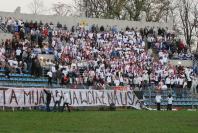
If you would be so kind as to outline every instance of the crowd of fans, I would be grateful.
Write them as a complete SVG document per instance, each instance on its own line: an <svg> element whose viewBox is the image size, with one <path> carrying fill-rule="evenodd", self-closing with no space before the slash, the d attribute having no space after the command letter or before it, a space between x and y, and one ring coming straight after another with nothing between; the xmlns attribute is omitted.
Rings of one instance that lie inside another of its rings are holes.
<svg viewBox="0 0 198 133"><path fill-rule="evenodd" d="M48 68L49 85L51 86L53 80L56 80L58 84L64 85L71 84L82 84L90 86L96 85L103 89L109 86L126 86L137 87L140 89L145 89L150 84L155 85L157 90L164 90L176 88L180 89L185 88L192 89L196 94L197 81L197 73L190 67L174 66L169 62L169 58L187 59L191 59L192 55L182 41L177 38L174 34L163 28L154 28L148 27L140 29L136 28L126 27L126 29L121 30L116 26L107 28L103 26L91 25L88 28L81 25L74 26L70 29L60 24L55 25L51 23L47 24L43 24L42 22L26 22L12 18L4 18L1 22L13 35L13 39L4 41L2 41L0 48L0 65L5 68L7 77L9 78L9 72L26 73L30 73L37 76L42 76L42 67ZM47 54L54 56L54 60L38 58L38 54Z"/></svg>

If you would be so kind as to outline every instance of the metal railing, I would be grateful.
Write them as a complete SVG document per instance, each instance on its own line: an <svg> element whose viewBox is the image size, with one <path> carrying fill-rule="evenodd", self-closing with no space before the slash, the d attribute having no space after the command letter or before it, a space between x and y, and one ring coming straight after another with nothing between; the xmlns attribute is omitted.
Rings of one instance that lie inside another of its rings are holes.
<svg viewBox="0 0 198 133"><path fill-rule="evenodd" d="M177 91L178 88L173 88L172 91L166 90L161 91L162 100L161 104L162 106L166 106L167 104L167 98L169 94L173 94L172 95L174 99L173 104L175 106L187 106L192 108L193 109L195 108L193 107L198 107L198 98L194 97L192 92L188 89L182 89L184 90L179 93ZM143 91L144 102L146 106L150 107L152 106L156 106L155 101L155 97L157 93L152 87L148 87L148 89Z"/></svg>
<svg viewBox="0 0 198 133"><path fill-rule="evenodd" d="M4 32L7 33L8 31L5 27L5 25L4 27L1 23L0 25L0 29Z"/></svg>

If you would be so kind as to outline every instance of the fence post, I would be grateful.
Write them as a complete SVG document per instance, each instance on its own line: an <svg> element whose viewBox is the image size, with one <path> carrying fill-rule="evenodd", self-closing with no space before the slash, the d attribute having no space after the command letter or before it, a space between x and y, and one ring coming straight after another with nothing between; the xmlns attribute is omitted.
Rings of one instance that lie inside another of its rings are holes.
<svg viewBox="0 0 198 133"><path fill-rule="evenodd" d="M45 80L44 70L44 66L42 66L42 79ZM47 86L44 85L43 87L45 88Z"/></svg>
<svg viewBox="0 0 198 133"><path fill-rule="evenodd" d="M192 94L190 94L191 96L192 108L193 109L194 109L194 105L192 104L194 104L193 99L193 93L189 92Z"/></svg>

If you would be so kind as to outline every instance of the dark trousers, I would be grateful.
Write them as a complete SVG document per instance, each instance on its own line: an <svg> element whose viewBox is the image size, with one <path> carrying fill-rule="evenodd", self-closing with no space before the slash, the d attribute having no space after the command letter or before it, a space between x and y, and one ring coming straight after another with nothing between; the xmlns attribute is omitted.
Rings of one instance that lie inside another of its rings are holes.
<svg viewBox="0 0 198 133"><path fill-rule="evenodd" d="M188 81L187 84L188 89L191 89L192 83L192 81Z"/></svg>
<svg viewBox="0 0 198 133"><path fill-rule="evenodd" d="M176 89L175 87L177 97L182 98L183 89L183 85L177 85Z"/></svg>
<svg viewBox="0 0 198 133"><path fill-rule="evenodd" d="M160 103L157 103L157 110L160 111L161 110L161 106Z"/></svg>
<svg viewBox="0 0 198 133"><path fill-rule="evenodd" d="M19 56L17 55L16 57L17 61L21 61L21 57L22 58L19 54Z"/></svg>
<svg viewBox="0 0 198 133"><path fill-rule="evenodd" d="M49 112L50 112L50 106L49 108L50 103L46 103L46 111Z"/></svg>
<svg viewBox="0 0 198 133"><path fill-rule="evenodd" d="M167 106L167 110L170 111L172 111L172 104L168 104Z"/></svg>
<svg viewBox="0 0 198 133"><path fill-rule="evenodd" d="M171 84L170 88L171 87L172 90L174 88L174 84Z"/></svg>
<svg viewBox="0 0 198 133"><path fill-rule="evenodd" d="M6 72L5 75L6 78L10 79L10 77L9 72Z"/></svg>
<svg viewBox="0 0 198 133"><path fill-rule="evenodd" d="M56 101L54 105L54 106L53 110L56 111L58 111L56 110L60 111L60 101ZM58 104L58 108L57 110L57 106Z"/></svg>
<svg viewBox="0 0 198 133"><path fill-rule="evenodd" d="M52 77L48 77L48 85L51 86L52 86Z"/></svg>
<svg viewBox="0 0 198 133"><path fill-rule="evenodd" d="M63 106L61 111L63 112L66 104L68 111L68 112L72 111L70 109L69 103L64 102Z"/></svg>
<svg viewBox="0 0 198 133"><path fill-rule="evenodd" d="M171 85L170 84L166 84L169 90L171 87Z"/></svg>

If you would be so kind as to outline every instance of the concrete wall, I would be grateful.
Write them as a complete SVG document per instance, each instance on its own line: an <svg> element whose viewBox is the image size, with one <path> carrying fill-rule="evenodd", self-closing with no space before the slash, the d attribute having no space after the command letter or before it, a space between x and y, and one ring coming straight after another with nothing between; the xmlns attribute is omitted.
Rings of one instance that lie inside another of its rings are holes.
<svg viewBox="0 0 198 133"><path fill-rule="evenodd" d="M12 34L0 32L0 42L1 40L12 39Z"/></svg>
<svg viewBox="0 0 198 133"><path fill-rule="evenodd" d="M162 27L166 28L167 27L170 29L172 29L173 26L172 23L161 23L147 22L129 21L122 20L118 21L119 20L103 19L86 18L76 17L64 17L58 16L42 15L24 14L15 13L7 12L0 12L0 16L5 17L13 17L19 19L31 21L31 20L35 21L35 20L39 22L40 20L45 23L47 22L47 23L51 22L55 24L58 22L59 22L62 24L66 24L68 28L71 28L72 26L77 24L83 21L86 21L89 25L94 24L96 24L100 26L102 25L104 26L108 26L106 25L112 26L117 25L119 29L125 29L126 27L127 26L136 28L143 28L147 26L152 27Z"/></svg>
<svg viewBox="0 0 198 133"><path fill-rule="evenodd" d="M46 59L53 60L54 60L54 55L49 55L43 54L39 54L38 57L39 59L43 58L41 59L45 59L48 60Z"/></svg>
<svg viewBox="0 0 198 133"><path fill-rule="evenodd" d="M193 61L191 60L170 60L170 63L175 66L177 65L178 67L181 63L181 66L188 67L192 67L193 65Z"/></svg>

